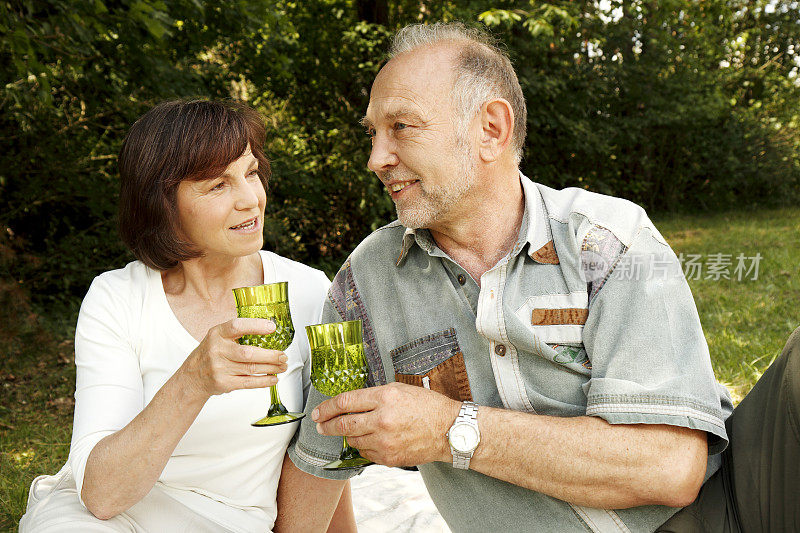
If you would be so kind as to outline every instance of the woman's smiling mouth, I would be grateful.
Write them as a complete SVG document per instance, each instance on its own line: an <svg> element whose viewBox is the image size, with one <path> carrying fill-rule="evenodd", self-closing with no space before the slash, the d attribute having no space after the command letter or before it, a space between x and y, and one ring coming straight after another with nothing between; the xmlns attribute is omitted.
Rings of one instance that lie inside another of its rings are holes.
<svg viewBox="0 0 800 533"><path fill-rule="evenodd" d="M229 229L239 232L244 232L246 233L256 229L259 224L259 220L257 216L253 218L248 220L242 223L235 226L230 227Z"/></svg>

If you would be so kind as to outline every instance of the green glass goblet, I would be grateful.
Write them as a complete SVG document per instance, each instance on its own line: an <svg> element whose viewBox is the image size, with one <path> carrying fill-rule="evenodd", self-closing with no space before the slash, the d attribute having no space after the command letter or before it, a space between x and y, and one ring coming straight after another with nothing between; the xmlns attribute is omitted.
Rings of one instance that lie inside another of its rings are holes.
<svg viewBox="0 0 800 533"><path fill-rule="evenodd" d="M364 354L362 335L362 324L360 320L305 326L310 345L312 358L311 377L312 384L321 393L328 396L334 396L343 392L362 388L366 385L367 366ZM339 459L324 465L324 469L330 470L359 468L373 463L359 454L358 450L348 444L346 437L343 437L343 448Z"/></svg>
<svg viewBox="0 0 800 533"><path fill-rule="evenodd" d="M244 318L259 318L272 320L276 326L275 332L267 335L244 335L237 341L243 345L257 346L263 348L283 351L288 348L294 338L294 328L291 317L288 296L288 282L279 282L257 286L232 289L236 302L238 316ZM277 386L270 386L270 405L267 416L251 424L257 427L278 425L298 421L306 415L301 412L290 412L280 401Z"/></svg>

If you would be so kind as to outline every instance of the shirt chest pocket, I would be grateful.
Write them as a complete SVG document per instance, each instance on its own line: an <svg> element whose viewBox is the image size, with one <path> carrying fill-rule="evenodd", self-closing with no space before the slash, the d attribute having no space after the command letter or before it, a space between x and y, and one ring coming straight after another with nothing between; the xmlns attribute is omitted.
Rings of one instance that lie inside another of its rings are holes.
<svg viewBox="0 0 800 533"><path fill-rule="evenodd" d="M424 387L460 401L471 400L472 396L462 351L459 346L454 327L443 331L424 336L394 349L390 353L394 368L396 381L412 385Z"/></svg>
<svg viewBox="0 0 800 533"><path fill-rule="evenodd" d="M575 370L584 373L592 367L583 345L583 329L588 317L588 295L585 291L565 294L550 294L529 297L523 305L515 313L518 318L538 341L540 355L559 365L571 367Z"/></svg>

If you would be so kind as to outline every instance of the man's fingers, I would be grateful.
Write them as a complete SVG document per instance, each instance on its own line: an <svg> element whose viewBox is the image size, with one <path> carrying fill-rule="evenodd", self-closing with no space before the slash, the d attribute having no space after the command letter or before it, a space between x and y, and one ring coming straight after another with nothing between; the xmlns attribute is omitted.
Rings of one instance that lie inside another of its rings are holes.
<svg viewBox="0 0 800 533"><path fill-rule="evenodd" d="M236 339L244 335L250 334L255 335L264 335L274 333L276 327L273 321L267 319L251 318L236 318L223 323L217 326L217 331L221 337L231 339Z"/></svg>
<svg viewBox="0 0 800 533"><path fill-rule="evenodd" d="M376 454L372 446L374 446L372 434L368 434L360 437L347 437L348 441L348 445L358 450L360 455L371 460L374 460L367 456L370 455L375 456Z"/></svg>
<svg viewBox="0 0 800 533"><path fill-rule="evenodd" d="M373 410L378 407L377 397L381 387L372 387L374 388L361 389L345 392L321 403L317 407L312 413L312 419L316 422L323 423L333 418L343 414L365 412Z"/></svg>
<svg viewBox="0 0 800 533"><path fill-rule="evenodd" d="M336 436L346 436L348 440L352 437L359 437L373 433L374 429L372 422L372 413L360 413L356 414L348 414L339 416L325 422L317 424L317 432L323 435Z"/></svg>

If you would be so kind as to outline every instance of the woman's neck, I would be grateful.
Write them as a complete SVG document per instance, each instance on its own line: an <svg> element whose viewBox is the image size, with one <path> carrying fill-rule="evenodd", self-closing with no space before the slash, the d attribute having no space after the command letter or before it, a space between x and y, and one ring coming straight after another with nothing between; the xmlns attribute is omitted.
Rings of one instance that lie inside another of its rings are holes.
<svg viewBox="0 0 800 533"><path fill-rule="evenodd" d="M234 258L214 258L202 257L185 261L172 269L162 273L162 281L166 295L177 297L187 297L199 299L208 302L214 302L221 298L229 299L231 288L264 284L263 266L259 252L247 256Z"/></svg>

